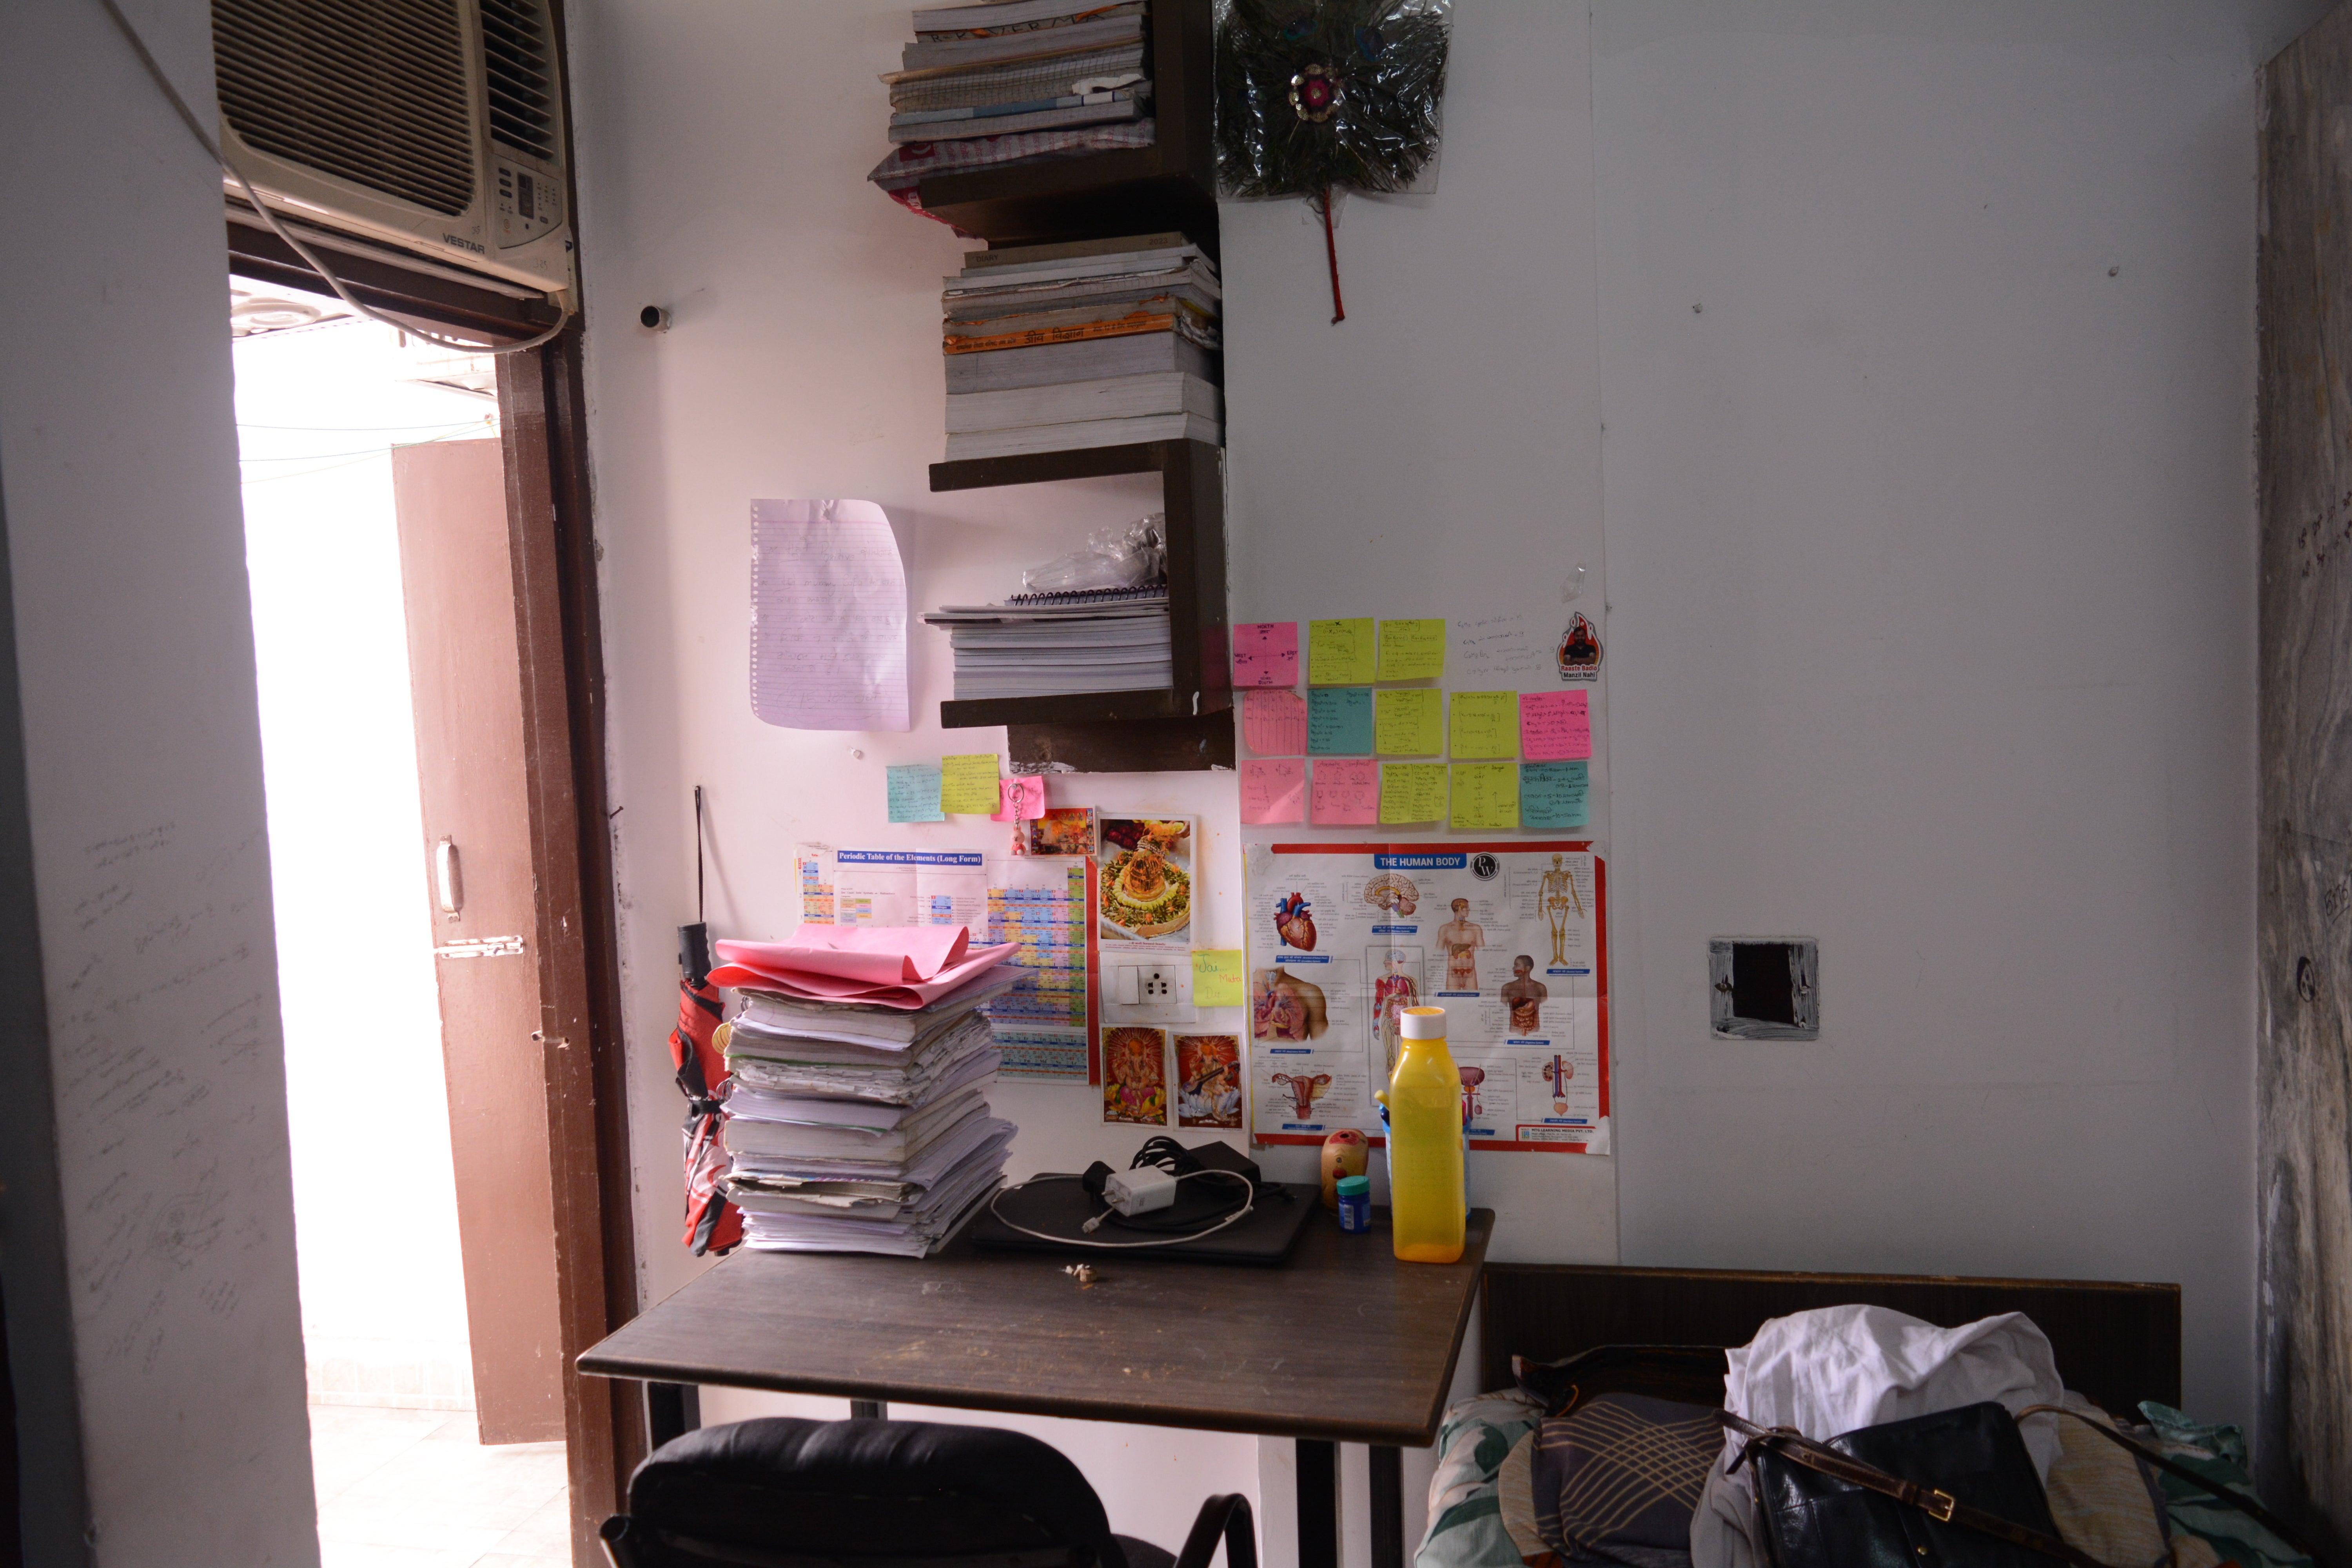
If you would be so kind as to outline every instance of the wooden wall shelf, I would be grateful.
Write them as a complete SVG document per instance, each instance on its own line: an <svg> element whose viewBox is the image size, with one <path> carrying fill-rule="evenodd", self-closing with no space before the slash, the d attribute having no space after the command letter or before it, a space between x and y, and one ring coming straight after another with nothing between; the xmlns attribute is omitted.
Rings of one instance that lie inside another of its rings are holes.
<svg viewBox="0 0 2352 1568"><path fill-rule="evenodd" d="M1223 451L1217 445L1177 440L940 463L929 468L934 492L1155 472L1162 476L1171 629L1171 682L1165 690L944 701L940 708L943 728L1006 725L1015 764L1059 764L1087 772L1232 768L1234 760L1226 602ZM999 247L1181 231L1214 258L1218 254L1213 82L1213 0L1150 0L1146 69L1154 84L1155 145L931 177L918 185L922 209Z"/></svg>
<svg viewBox="0 0 2352 1568"><path fill-rule="evenodd" d="M934 175L918 184L922 210L994 244L1032 243L1182 230L1213 257L1218 254L1212 89L1213 20L1212 0L1152 0L1146 68L1153 81L1156 142L1150 148L1121 149L1008 167Z"/></svg>
<svg viewBox="0 0 2352 1568"><path fill-rule="evenodd" d="M944 701L940 710L943 728L1008 725L1014 761L1096 763L1085 771L1147 771L1233 765L1229 636L1226 619L1223 449L1196 440L1172 440L931 465L931 489L940 491L1157 471L1162 478L1171 635L1171 684L1169 689ZM1059 735L1067 727L1079 727L1085 734Z"/></svg>

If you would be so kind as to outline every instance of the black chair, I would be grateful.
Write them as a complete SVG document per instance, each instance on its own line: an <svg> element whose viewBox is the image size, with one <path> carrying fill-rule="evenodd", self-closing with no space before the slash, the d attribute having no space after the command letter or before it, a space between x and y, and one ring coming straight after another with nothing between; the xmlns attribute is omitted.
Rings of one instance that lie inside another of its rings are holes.
<svg viewBox="0 0 2352 1568"><path fill-rule="evenodd" d="M600 1533L614 1568L1207 1568L1221 1535L1226 1545L1226 1568L1257 1568L1251 1509L1242 1495L1212 1496L1202 1506L1179 1558L1152 1544L1111 1533L1102 1503L1077 1468L1054 1447L1023 1434L984 1427L882 1420L819 1421L764 1418L690 1431L649 1455L630 1479L627 1512L607 1519Z"/></svg>

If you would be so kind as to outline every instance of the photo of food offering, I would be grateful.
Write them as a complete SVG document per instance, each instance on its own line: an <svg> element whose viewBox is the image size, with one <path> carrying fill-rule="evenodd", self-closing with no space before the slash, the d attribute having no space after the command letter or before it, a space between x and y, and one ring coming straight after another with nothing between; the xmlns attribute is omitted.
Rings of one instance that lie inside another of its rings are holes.
<svg viewBox="0 0 2352 1568"><path fill-rule="evenodd" d="M1103 941L1160 942L1190 945L1196 841L1195 821L1191 818L1106 818L1101 819L1097 882L1098 934Z"/></svg>

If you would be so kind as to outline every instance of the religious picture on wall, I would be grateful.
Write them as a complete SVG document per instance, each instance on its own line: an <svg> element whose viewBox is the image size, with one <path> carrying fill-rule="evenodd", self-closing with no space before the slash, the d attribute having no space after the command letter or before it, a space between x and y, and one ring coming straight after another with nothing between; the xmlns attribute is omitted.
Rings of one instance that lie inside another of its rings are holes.
<svg viewBox="0 0 2352 1568"><path fill-rule="evenodd" d="M1300 1042L1322 1037L1328 1026L1327 999L1321 987L1282 968L1259 971L1253 979L1253 1038L1271 1042Z"/></svg>
<svg viewBox="0 0 2352 1568"><path fill-rule="evenodd" d="M1177 1036L1174 1041L1177 1072L1179 1125L1187 1128L1241 1128L1243 1124L1243 1088L1240 1046L1236 1036Z"/></svg>
<svg viewBox="0 0 2352 1568"><path fill-rule="evenodd" d="M1446 969L1443 989L1444 993L1474 993L1478 990L1477 954L1486 942L1483 926L1469 918L1469 899L1457 897L1450 901L1452 919L1437 930L1436 937L1445 954Z"/></svg>
<svg viewBox="0 0 2352 1568"><path fill-rule="evenodd" d="M1189 945L1195 865L1193 820L1187 818L1106 818L1101 821L1097 884L1100 936L1105 941L1165 941Z"/></svg>
<svg viewBox="0 0 2352 1568"><path fill-rule="evenodd" d="M1166 1054L1168 1037L1164 1030L1143 1027L1119 1027L1104 1030L1102 1039L1104 1122L1166 1126L1168 1111Z"/></svg>

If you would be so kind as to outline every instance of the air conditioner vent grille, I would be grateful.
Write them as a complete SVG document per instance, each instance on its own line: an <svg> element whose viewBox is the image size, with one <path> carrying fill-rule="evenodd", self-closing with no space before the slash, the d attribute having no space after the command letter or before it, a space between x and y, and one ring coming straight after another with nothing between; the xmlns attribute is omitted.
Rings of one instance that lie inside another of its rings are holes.
<svg viewBox="0 0 2352 1568"><path fill-rule="evenodd" d="M520 153L551 163L556 160L556 103L548 23L541 0L479 0L492 140Z"/></svg>
<svg viewBox="0 0 2352 1568"><path fill-rule="evenodd" d="M248 146L449 216L465 213L474 201L476 174L457 0L213 0L218 89L224 116Z"/></svg>

